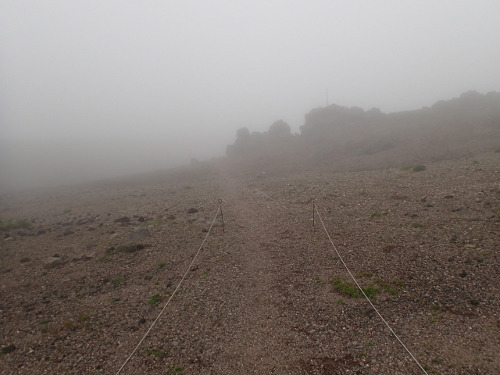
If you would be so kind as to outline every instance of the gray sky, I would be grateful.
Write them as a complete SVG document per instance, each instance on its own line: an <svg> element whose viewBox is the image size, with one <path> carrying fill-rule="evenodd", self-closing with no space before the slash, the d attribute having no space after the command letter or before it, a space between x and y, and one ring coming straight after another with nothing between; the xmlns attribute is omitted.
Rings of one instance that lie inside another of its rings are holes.
<svg viewBox="0 0 500 375"><path fill-rule="evenodd" d="M500 1L438 1L353 1L287 1L257 0L245 1L59 0L0 0L0 139L33 139L96 138L107 139L138 138L168 145L176 155L202 157L224 153L225 144L233 142L237 128L246 126L251 130L266 130L274 120L284 119L296 132L308 110L326 104L325 89L329 91L329 102L348 106L377 107L386 112L420 108L458 95L467 90L476 90L482 93L500 90Z"/></svg>

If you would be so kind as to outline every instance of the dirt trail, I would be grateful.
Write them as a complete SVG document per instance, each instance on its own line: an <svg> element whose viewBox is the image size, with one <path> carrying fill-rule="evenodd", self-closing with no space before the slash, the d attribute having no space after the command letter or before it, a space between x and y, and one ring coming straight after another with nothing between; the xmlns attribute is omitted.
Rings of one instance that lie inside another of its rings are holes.
<svg viewBox="0 0 500 375"><path fill-rule="evenodd" d="M230 333L219 345L221 355L214 367L217 373L245 374L254 373L268 373L281 372L291 362L284 348L288 333L283 326L277 323L282 308L280 304L281 298L278 291L283 275L289 272L286 265L286 243L276 239L276 223L282 220L278 209L270 205L253 191L242 186L232 179L226 178L224 189L225 200L224 211L226 222L226 241L234 245L231 271L223 276L228 283L221 292L230 311L225 326Z"/></svg>
<svg viewBox="0 0 500 375"><path fill-rule="evenodd" d="M499 374L498 232L500 205L498 178L498 152L467 159L432 164L422 173L396 169L349 173L304 174L256 178L221 173L176 175L166 180L146 182L139 178L132 184L100 185L0 197L1 222L24 218L30 226L3 232L0 244L0 373L18 374L114 374L150 326L176 288L206 234L221 197L224 201L225 233L217 223L169 306L121 374L260 374L329 375L422 374L419 369L364 299L352 294L350 279L320 226L311 227L311 198L315 198L325 224L346 263L362 286L373 291L373 303L412 352L432 374ZM132 235L147 229L149 234L129 251ZM54 266L46 261L58 257L63 263Z"/></svg>
<svg viewBox="0 0 500 375"><path fill-rule="evenodd" d="M316 292L317 285L313 278L319 265L325 263L325 259L315 253L319 248L326 249L328 245L323 235L310 225L310 203L285 207L286 201L278 202L261 190L222 173L222 195L225 201L223 207L226 229L224 240L227 251L220 263L212 270L213 278L209 288L217 293L217 312L211 316L213 330L205 335L200 335L200 342L202 346L200 366L192 373L229 374L339 374L346 368L361 368L359 363L343 352L343 346L353 339L349 333L346 338L345 326L349 323L338 317L343 313L342 308L332 302L332 296Z"/></svg>

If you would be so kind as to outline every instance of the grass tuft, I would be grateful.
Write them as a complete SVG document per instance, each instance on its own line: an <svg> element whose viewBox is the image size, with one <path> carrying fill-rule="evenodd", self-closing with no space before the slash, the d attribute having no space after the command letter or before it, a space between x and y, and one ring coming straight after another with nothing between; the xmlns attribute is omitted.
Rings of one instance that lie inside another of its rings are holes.
<svg viewBox="0 0 500 375"><path fill-rule="evenodd" d="M161 297L159 294L156 294L150 297L148 302L151 306L155 305L160 301Z"/></svg>
<svg viewBox="0 0 500 375"><path fill-rule="evenodd" d="M7 231L15 229L19 229L30 228L31 226L27 221L23 220L13 219L9 219L11 220L4 221L0 221L0 231Z"/></svg>
<svg viewBox="0 0 500 375"><path fill-rule="evenodd" d="M337 290L351 297L355 298L359 298L363 297L363 295L357 286L348 282L342 280L338 278L334 278L331 282ZM368 298L374 299L378 293L379 293L380 289L372 285L362 288L362 289Z"/></svg>
<svg viewBox="0 0 500 375"><path fill-rule="evenodd" d="M426 166L421 164L417 164L413 165L409 165L401 167L402 170L411 170L415 172L418 172L426 170Z"/></svg>

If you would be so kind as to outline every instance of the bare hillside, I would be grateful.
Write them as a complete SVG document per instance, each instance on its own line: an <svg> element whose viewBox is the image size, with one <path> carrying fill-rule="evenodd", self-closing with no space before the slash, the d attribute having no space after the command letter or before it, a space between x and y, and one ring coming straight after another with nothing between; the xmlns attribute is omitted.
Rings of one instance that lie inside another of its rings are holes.
<svg viewBox="0 0 500 375"><path fill-rule="evenodd" d="M335 105L314 109L305 115L305 124L301 126L299 134L291 134L290 127L282 121L272 124L267 133L252 133L245 128L239 130L234 144L228 146L227 151L231 166L254 173L260 170L289 173L291 171L357 171L395 167L407 164L428 162L466 157L482 152L494 150L500 148L500 93L493 92L483 95L472 91L450 100L437 102L430 108L423 108L418 110L386 114L377 109L365 111L360 108L349 108Z"/></svg>
<svg viewBox="0 0 500 375"><path fill-rule="evenodd" d="M355 288L317 218L312 226L313 201L341 255L378 310L429 374L492 374L500 372L498 227L500 214L499 153L489 152L471 157L425 164L426 170L393 168L361 172L295 173L285 177L239 176L222 167L197 175L196 170L76 187L1 195L0 200L1 239L0 246L0 372L7 374L49 374L116 373L147 331L179 283L207 233L222 198L225 229L218 216L196 261L155 326L121 373L126 374L419 374L423 373Z"/></svg>

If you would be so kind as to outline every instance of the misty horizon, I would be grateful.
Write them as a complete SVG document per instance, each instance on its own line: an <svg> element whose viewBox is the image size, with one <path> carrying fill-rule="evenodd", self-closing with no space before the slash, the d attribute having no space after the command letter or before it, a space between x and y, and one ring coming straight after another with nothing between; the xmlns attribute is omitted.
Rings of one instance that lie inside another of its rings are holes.
<svg viewBox="0 0 500 375"><path fill-rule="evenodd" d="M496 47L500 42L495 15L500 13L500 3L493 1L436 2L424 1L414 4L402 4L398 1L368 2L266 2L186 1L182 3L121 1L23 1L0 3L0 86L0 158L0 187L45 186L79 182L165 168L188 163L191 158L203 160L224 155L226 146L234 141L237 129L245 127L256 132L266 131L276 120L284 120L296 134L310 110L332 104L365 109L377 108L386 113L416 110L473 90L483 94L500 89L500 51Z"/></svg>

